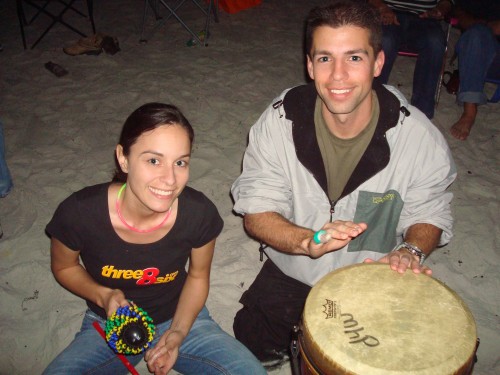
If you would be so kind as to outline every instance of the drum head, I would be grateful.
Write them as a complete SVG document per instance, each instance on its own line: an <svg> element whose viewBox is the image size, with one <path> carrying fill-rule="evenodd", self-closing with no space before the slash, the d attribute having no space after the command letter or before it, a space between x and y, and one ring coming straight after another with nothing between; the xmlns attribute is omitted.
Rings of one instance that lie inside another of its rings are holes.
<svg viewBox="0 0 500 375"><path fill-rule="evenodd" d="M476 341L476 326L471 312L457 294L438 280L423 274L415 274L411 271L401 274L391 270L387 264L358 264L337 270L325 276L313 287L306 301L302 322L303 352L323 374L366 374L373 375L404 374L435 374L439 375L465 373L474 356Z"/></svg>

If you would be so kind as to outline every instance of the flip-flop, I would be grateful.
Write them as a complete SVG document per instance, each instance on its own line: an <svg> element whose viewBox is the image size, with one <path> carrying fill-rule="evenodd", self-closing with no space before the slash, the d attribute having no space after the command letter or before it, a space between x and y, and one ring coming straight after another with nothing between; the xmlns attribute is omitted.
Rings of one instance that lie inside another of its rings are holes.
<svg viewBox="0 0 500 375"><path fill-rule="evenodd" d="M60 77L64 76L68 74L68 71L61 66L57 64L50 61L44 64L45 68L51 72L58 77Z"/></svg>

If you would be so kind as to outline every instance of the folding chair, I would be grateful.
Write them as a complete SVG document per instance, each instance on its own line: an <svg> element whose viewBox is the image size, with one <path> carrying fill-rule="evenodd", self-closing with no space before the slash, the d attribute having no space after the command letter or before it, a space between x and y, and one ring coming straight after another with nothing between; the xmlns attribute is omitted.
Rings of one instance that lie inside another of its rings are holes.
<svg viewBox="0 0 500 375"><path fill-rule="evenodd" d="M150 36L169 19L173 17L189 32L195 41L201 45L208 46L208 40L210 35L209 31L211 16L213 14L215 22L218 22L218 0L178 0L174 5L169 5L166 0L144 0L144 9L141 29L140 42L145 44L147 40L144 35L146 21L149 9L151 8L155 18L156 24L150 32ZM206 17L203 37L200 38L200 34L192 30L179 15L178 9L186 3L193 3ZM165 19L159 14L159 5L161 5L169 12ZM206 2L207 6L202 5Z"/></svg>
<svg viewBox="0 0 500 375"><path fill-rule="evenodd" d="M24 49L27 49L27 46L25 32L25 26L31 25L39 16L43 14L49 17L52 21L45 30L31 46L30 49L33 49L52 28L57 23L59 23L76 33L84 37L88 36L63 19L63 17L69 9L80 16L89 19L91 24L92 30L94 34L96 33L93 15L93 0L85 0L87 9L87 15L73 6L76 0L16 0L17 10L18 17L21 31L21 35ZM35 13L28 22L24 8L24 3L36 9ZM51 4L57 4L57 7L54 5L51 10L48 9Z"/></svg>
<svg viewBox="0 0 500 375"><path fill-rule="evenodd" d="M444 72L445 71L448 46L449 38L452 26L457 25L457 20L453 18L447 22L446 39L445 52L444 52L442 68L440 74L435 92L435 106L437 106L439 102L442 84ZM418 57L418 53L412 52L408 48L403 47L403 49L397 52L399 56L414 57Z"/></svg>

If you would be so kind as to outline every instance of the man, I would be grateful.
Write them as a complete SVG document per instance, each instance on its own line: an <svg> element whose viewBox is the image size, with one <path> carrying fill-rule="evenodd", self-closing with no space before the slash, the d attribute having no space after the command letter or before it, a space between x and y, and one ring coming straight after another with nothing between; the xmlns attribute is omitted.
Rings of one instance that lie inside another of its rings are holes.
<svg viewBox="0 0 500 375"><path fill-rule="evenodd" d="M455 49L458 59L460 78L460 85L457 97L458 103L463 104L463 112L460 118L451 128L451 134L459 140L466 140L475 121L479 105L486 104L487 98L483 91L486 77L500 79L500 2L496 0L458 0L455 12L459 27L462 32Z"/></svg>
<svg viewBox="0 0 500 375"><path fill-rule="evenodd" d="M306 37L307 69L313 83L285 91L270 105L250 131L248 147L244 157L242 173L233 185L231 191L235 201L234 210L244 216L244 225L249 235L269 246L264 250L268 258L255 281L239 301L245 306L235 316L234 333L261 361L280 361L286 354L293 325L299 322L306 297L310 289L321 277L338 268L371 259L390 264L391 269L403 273L409 268L417 272L432 272L420 263L437 245L444 245L450 240L452 223L450 208L451 194L445 191L455 178L456 173L449 149L441 134L419 110L412 106L394 89L372 84L373 79L381 73L385 55L381 49L381 27L377 11L363 1L341 0L328 7L312 9L306 23Z"/></svg>
<svg viewBox="0 0 500 375"><path fill-rule="evenodd" d="M422 111L430 119L434 117L435 97L436 88L442 68L446 44L446 36L441 25L440 21L449 14L452 8L452 0L412 0L408 1L394 0L369 0L379 11L383 25L383 38L382 45L386 57L385 64L379 79L383 85L387 83L395 60L399 50L403 49L418 53L413 79L413 86L411 103Z"/></svg>

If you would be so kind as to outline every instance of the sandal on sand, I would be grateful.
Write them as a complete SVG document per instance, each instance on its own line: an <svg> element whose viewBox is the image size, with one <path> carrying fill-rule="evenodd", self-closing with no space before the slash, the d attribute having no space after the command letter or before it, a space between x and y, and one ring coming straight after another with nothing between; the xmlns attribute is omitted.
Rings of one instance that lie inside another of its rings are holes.
<svg viewBox="0 0 500 375"><path fill-rule="evenodd" d="M44 64L45 68L49 70L51 72L58 77L61 77L66 75L67 73L68 75L68 71L61 66L57 64L50 61Z"/></svg>
<svg viewBox="0 0 500 375"><path fill-rule="evenodd" d="M103 34L96 34L89 37L82 38L72 45L68 47L63 47L63 52L69 55L73 56L85 54L88 55L99 55L102 51Z"/></svg>
<svg viewBox="0 0 500 375"><path fill-rule="evenodd" d="M120 51L118 40L114 37L109 36L99 33L98 33L89 37L82 38L72 45L68 47L63 48L64 53L73 56L85 54L88 55L98 55L104 50L108 54L113 55Z"/></svg>

